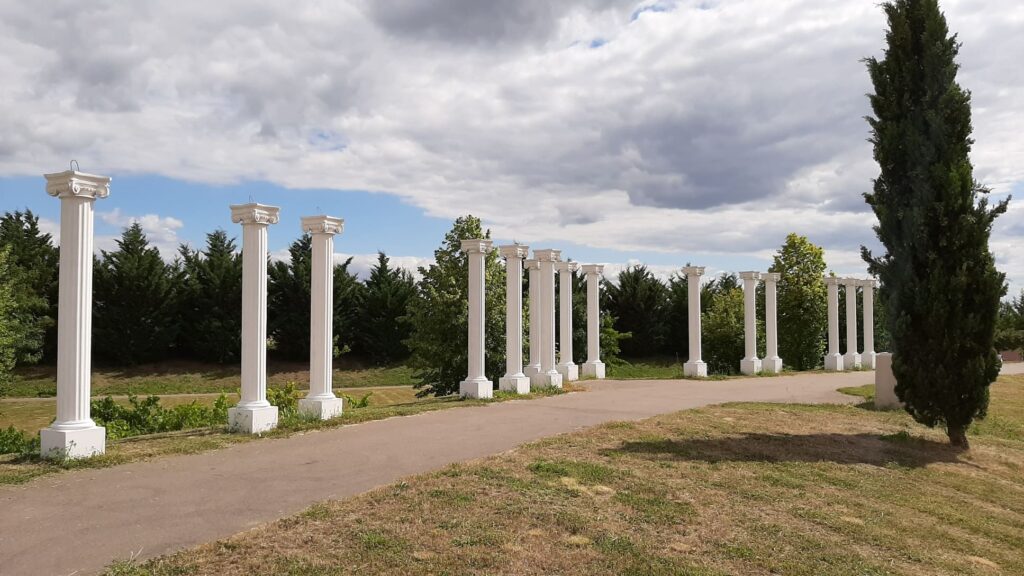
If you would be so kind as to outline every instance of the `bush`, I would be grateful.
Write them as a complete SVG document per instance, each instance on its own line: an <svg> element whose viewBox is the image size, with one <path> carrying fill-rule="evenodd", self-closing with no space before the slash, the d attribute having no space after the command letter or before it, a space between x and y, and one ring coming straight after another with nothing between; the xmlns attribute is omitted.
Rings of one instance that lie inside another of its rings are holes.
<svg viewBox="0 0 1024 576"><path fill-rule="evenodd" d="M113 439L149 434L224 425L227 420L228 401L225 395L221 394L212 406L204 406L195 401L168 409L160 405L160 397L150 395L141 401L136 395L129 396L129 406L116 403L110 395L102 399L93 401L91 407L93 419L106 428L108 438Z"/></svg>
<svg viewBox="0 0 1024 576"><path fill-rule="evenodd" d="M296 390L296 386L294 382L289 382L282 388L267 388L267 398L271 405L278 406L279 416L283 416L297 412L300 392Z"/></svg>
<svg viewBox="0 0 1024 576"><path fill-rule="evenodd" d="M12 426L5 429L0 429L0 454L26 454L39 452L39 437L36 435L30 435L23 431L15 428Z"/></svg>
<svg viewBox="0 0 1024 576"><path fill-rule="evenodd" d="M342 395L349 408L355 409L368 407L370 404L370 398L373 394L373 392L369 392L357 400L353 397L348 395Z"/></svg>

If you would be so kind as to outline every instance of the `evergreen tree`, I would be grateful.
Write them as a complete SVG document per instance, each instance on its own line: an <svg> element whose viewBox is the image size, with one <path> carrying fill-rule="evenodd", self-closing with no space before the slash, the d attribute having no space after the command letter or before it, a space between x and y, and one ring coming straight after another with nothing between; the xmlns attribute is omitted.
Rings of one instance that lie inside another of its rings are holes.
<svg viewBox="0 0 1024 576"><path fill-rule="evenodd" d="M124 365L161 360L168 356L178 336L180 325L178 313L177 290L179 272L177 265L168 265L162 259L158 250L150 246L140 225L135 222L123 232L121 239L117 241L118 249L112 252L103 251L94 271L94 299L93 342L97 357Z"/></svg>
<svg viewBox="0 0 1024 576"><path fill-rule="evenodd" d="M824 278L826 267L823 250L809 241L806 237L791 233L774 257L770 272L782 273L777 288L778 343L780 355L787 365L797 370L813 369L822 363L825 349L825 337L827 329L827 296Z"/></svg>
<svg viewBox="0 0 1024 576"><path fill-rule="evenodd" d="M273 340L275 353L283 358L294 361L308 361L310 352L311 284L312 236L305 234L289 246L290 262L273 262L268 268L268 335ZM355 326L362 295L362 286L356 277L347 271L353 259L349 258L345 263L335 266L333 286L334 290L334 313L333 328L335 344L335 357L350 350L355 340Z"/></svg>
<svg viewBox="0 0 1024 576"><path fill-rule="evenodd" d="M896 393L915 420L929 426L944 425L952 445L967 448L966 430L974 419L986 416L989 385L998 375L1000 364L993 343L999 300L1005 292L1004 275L997 271L988 243L993 220L1006 210L1006 200L991 208L985 195L988 191L974 180L969 154L972 145L970 95L956 83L958 42L950 33L936 0L897 0L883 4L888 19L887 46L883 59L868 58L867 64L875 91L869 98L875 116L869 119L875 158L882 169L871 193L864 195L879 220L875 229L886 253L875 258L865 247L862 251L872 273L881 278L880 298L884 301L891 334Z"/></svg>
<svg viewBox="0 0 1024 576"><path fill-rule="evenodd" d="M669 292L664 283L654 276L646 266L638 265L628 268L620 273L616 283L604 282L604 307L616 320L615 330L631 333L632 337L622 342L621 346L623 355L630 358L648 357L661 351L665 343L667 333L666 314L669 304Z"/></svg>
<svg viewBox="0 0 1024 576"><path fill-rule="evenodd" d="M226 363L238 361L240 357L241 341L242 279L242 261L234 240L229 238L222 229L208 234L205 251L194 251L183 245L179 250L182 263L182 274L181 315L183 326L180 334L179 347L182 353L199 360Z"/></svg>
<svg viewBox="0 0 1024 576"><path fill-rule="evenodd" d="M490 238L490 231L483 231L480 219L466 215L457 219L434 254L435 263L419 270L421 278L417 297L410 302L409 311L411 334L408 343L411 354L409 365L414 369L421 395L432 394L440 396L459 392L459 384L467 375L468 312L468 258L461 250L461 241L465 239ZM504 373L505 347L505 273L495 249L485 256L485 334L486 376L496 382Z"/></svg>
<svg viewBox="0 0 1024 576"><path fill-rule="evenodd" d="M358 353L378 364L385 364L406 358L410 354L405 342L409 338L410 330L408 315L409 304L416 292L415 281L409 272L401 268L392 268L386 255L381 252L365 284L364 297L359 311L358 334Z"/></svg>
<svg viewBox="0 0 1024 576"><path fill-rule="evenodd" d="M665 346L665 351L681 361L685 361L689 355L689 343L688 280L684 273L676 273L671 276L668 283L667 330L667 340Z"/></svg>
<svg viewBox="0 0 1024 576"><path fill-rule="evenodd" d="M8 275L11 280L11 288L16 307L22 317L20 324L24 331L15 346L19 363L32 363L45 356L52 359L56 357L56 324L58 291L59 249L53 244L51 235L42 233L38 225L40 219L29 210L5 213L0 219L0 249L8 248Z"/></svg>

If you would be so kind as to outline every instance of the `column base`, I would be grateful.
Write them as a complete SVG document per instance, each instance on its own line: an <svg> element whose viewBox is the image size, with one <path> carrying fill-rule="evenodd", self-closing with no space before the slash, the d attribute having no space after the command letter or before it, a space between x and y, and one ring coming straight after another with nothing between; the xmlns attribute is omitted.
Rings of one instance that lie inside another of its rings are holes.
<svg viewBox="0 0 1024 576"><path fill-rule="evenodd" d="M540 373L530 377L531 387L534 388L553 387L558 388L562 388L563 379L561 374L556 371L550 371L552 372Z"/></svg>
<svg viewBox="0 0 1024 576"><path fill-rule="evenodd" d="M684 377L692 377L703 378L708 376L707 364L702 361L689 361L683 364L683 371Z"/></svg>
<svg viewBox="0 0 1024 576"><path fill-rule="evenodd" d="M783 365L782 359L778 357L766 358L762 360L762 371L764 372L777 374L781 373Z"/></svg>
<svg viewBox="0 0 1024 576"><path fill-rule="evenodd" d="M474 379L468 379L460 382L460 395L464 398L470 398L487 399L493 397L493 383L484 377Z"/></svg>
<svg viewBox="0 0 1024 576"><path fill-rule="evenodd" d="M573 363L567 363L565 364L560 364L555 367L558 373L562 375L563 382L568 382L577 381L579 378L579 366Z"/></svg>
<svg viewBox="0 0 1024 576"><path fill-rule="evenodd" d="M228 424L232 431L251 434L260 434L276 427L278 422L278 406L266 406L264 407L236 407L228 409Z"/></svg>
<svg viewBox="0 0 1024 576"><path fill-rule="evenodd" d="M89 458L93 456L105 454L105 427L94 426L88 428L69 430L47 428L40 431L40 454L43 458L56 460Z"/></svg>
<svg viewBox="0 0 1024 576"><path fill-rule="evenodd" d="M330 397L328 398L303 398L298 401L298 409L300 413L312 415L321 420L327 420L341 415L343 411L343 398Z"/></svg>
<svg viewBox="0 0 1024 576"><path fill-rule="evenodd" d="M740 361L740 372L745 375L754 375L761 371L762 367L762 363L760 359L756 358L744 359Z"/></svg>
<svg viewBox="0 0 1024 576"><path fill-rule="evenodd" d="M523 371L524 375L528 377L532 377L540 373L541 369L539 364L532 364L524 367Z"/></svg>
<svg viewBox="0 0 1024 576"><path fill-rule="evenodd" d="M593 362L587 362L582 365L582 375L586 377L592 377L596 379L605 379L605 364L600 361L595 361Z"/></svg>
<svg viewBox="0 0 1024 576"><path fill-rule="evenodd" d="M846 370L853 370L861 368L862 363L862 359L860 353L848 353L843 356L843 363Z"/></svg>
<svg viewBox="0 0 1024 576"><path fill-rule="evenodd" d="M522 374L518 374L518 375L506 376L499 379L499 390L513 392L517 394L528 394L530 391L530 378Z"/></svg>
<svg viewBox="0 0 1024 576"><path fill-rule="evenodd" d="M824 366L826 371L844 371L844 363L843 356L837 353L834 354L826 355L824 359Z"/></svg>
<svg viewBox="0 0 1024 576"><path fill-rule="evenodd" d="M876 369L877 364L876 359L877 354L874 352L866 352L862 354L861 363L862 367L867 369L872 370Z"/></svg>

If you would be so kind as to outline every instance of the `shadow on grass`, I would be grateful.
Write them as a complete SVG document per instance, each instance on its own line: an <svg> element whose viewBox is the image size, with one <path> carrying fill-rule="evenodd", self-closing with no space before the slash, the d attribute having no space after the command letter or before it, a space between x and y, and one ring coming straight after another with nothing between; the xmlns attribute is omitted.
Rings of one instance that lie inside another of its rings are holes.
<svg viewBox="0 0 1024 576"><path fill-rule="evenodd" d="M828 462L847 465L864 464L879 466L899 465L906 467L920 467L939 462L960 462L958 450L945 443L919 438L901 432L893 435L861 434L837 434L833 433L797 435L753 433L722 438L673 440L669 439L625 442L618 448L604 451L606 455L621 456L625 455L652 460L677 460L712 463L731 462L763 462L770 463L801 462L805 463Z"/></svg>

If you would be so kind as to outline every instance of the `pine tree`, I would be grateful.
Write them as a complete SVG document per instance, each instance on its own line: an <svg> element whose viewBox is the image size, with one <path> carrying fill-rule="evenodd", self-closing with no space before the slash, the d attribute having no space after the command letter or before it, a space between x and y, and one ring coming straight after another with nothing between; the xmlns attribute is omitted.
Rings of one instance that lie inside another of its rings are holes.
<svg viewBox="0 0 1024 576"><path fill-rule="evenodd" d="M236 362L240 357L241 339L242 279L242 261L235 242L221 229L207 235L207 243L204 251L194 251L183 245L179 251L182 262L182 283L181 308L182 328L179 339L179 348L182 353L199 360L221 363Z"/></svg>
<svg viewBox="0 0 1024 576"><path fill-rule="evenodd" d="M470 215L458 218L435 253L435 263L427 267L421 267L418 294L410 303L409 316L412 331L408 343L411 354L409 365L414 369L421 395L432 394L440 396L458 392L459 384L467 375L468 303L468 258L461 250L461 239L490 238L490 231L484 231L480 220ZM485 335L486 375L494 382L504 374L505 346L505 272L496 249L485 256Z"/></svg>
<svg viewBox="0 0 1024 576"><path fill-rule="evenodd" d="M810 370L821 364L824 354L827 325L827 297L824 276L826 269L823 250L809 241L806 237L790 233L774 257L770 272L782 273L777 288L777 316L779 353L787 365L797 370Z"/></svg>
<svg viewBox="0 0 1024 576"><path fill-rule="evenodd" d="M12 279L11 288L18 312L22 317L20 324L23 330L20 340L16 343L18 363L33 363L44 357L56 358L56 328L59 261L59 249L53 244L51 234L42 233L39 227L39 218L30 211L6 213L0 219L0 249L8 248L8 277Z"/></svg>
<svg viewBox="0 0 1024 576"><path fill-rule="evenodd" d="M128 365L165 359L170 353L179 333L180 325L177 300L179 271L176 265L168 265L162 259L158 250L150 246L140 225L136 222L125 230L118 243L118 249L112 252L104 251L95 268L94 279L94 298L93 343L97 356L116 363Z"/></svg>
<svg viewBox="0 0 1024 576"><path fill-rule="evenodd" d="M879 297L885 304L891 334L896 393L915 420L929 426L944 425L952 445L967 448L966 430L974 419L986 416L989 385L998 375L1000 364L993 343L999 300L1005 293L1005 276L997 271L988 243L993 220L1006 210L1006 200L990 208L986 189L974 180L969 154L972 145L970 95L956 83L958 42L950 33L936 0L897 0L883 4L888 20L887 43L883 59L868 58L867 65L876 92L869 98L875 116L869 118L875 159L882 169L872 192L864 196L879 220L875 230L886 252L878 258L862 247L864 258L881 282Z"/></svg>
<svg viewBox="0 0 1024 576"><path fill-rule="evenodd" d="M668 283L669 302L667 309L667 339L665 347L667 352L682 362L686 360L689 354L688 293L688 279L685 274L677 273L671 276Z"/></svg>
<svg viewBox="0 0 1024 576"><path fill-rule="evenodd" d="M398 267L392 268L388 258L382 251L365 284L364 297L360 308L357 331L358 353L378 364L385 364L406 358L410 354L405 342L409 337L411 331L408 316L409 304L416 292L415 281L409 272Z"/></svg>
<svg viewBox="0 0 1024 576"><path fill-rule="evenodd" d="M626 269L620 273L616 283L605 282L603 287L604 299L604 306L616 320L615 330L631 333L632 337L621 342L622 354L628 358L648 357L662 350L665 344L667 333L666 314L669 304L669 294L668 289L663 282L654 276L646 266L638 265Z"/></svg>

